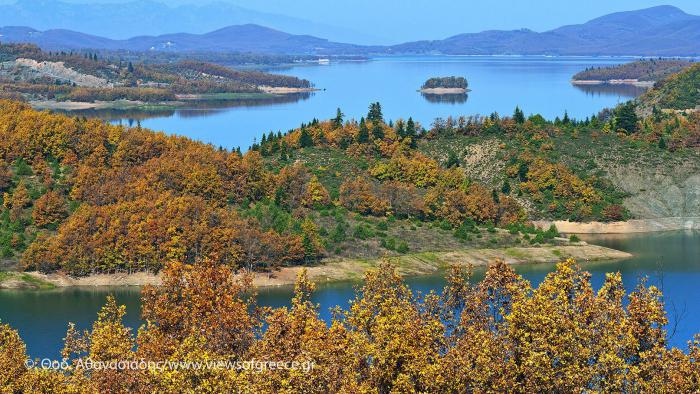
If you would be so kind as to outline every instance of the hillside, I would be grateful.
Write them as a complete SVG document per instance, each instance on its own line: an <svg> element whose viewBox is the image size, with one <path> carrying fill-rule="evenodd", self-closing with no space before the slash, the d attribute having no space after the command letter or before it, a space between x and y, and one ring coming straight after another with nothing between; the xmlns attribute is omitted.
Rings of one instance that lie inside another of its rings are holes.
<svg viewBox="0 0 700 394"><path fill-rule="evenodd" d="M692 61L685 60L663 59L644 59L614 66L589 68L578 73L572 77L572 81L595 81L608 82L616 80L630 80L642 82L654 82L662 80L671 75L679 72L688 67L693 65Z"/></svg>
<svg viewBox="0 0 700 394"><path fill-rule="evenodd" d="M523 55L602 55L685 56L700 55L700 17L688 14L673 6L659 6L640 10L605 15L582 24L565 26L545 32L537 32L527 29L508 31L495 30L461 34L441 40L409 42L390 46L366 46L341 43L310 35L293 34L255 24L232 25L206 33L174 33L148 36L143 35L125 39L113 39L62 29L37 30L29 27L0 27L3 42L32 42L47 50L66 49L90 49L147 51L152 50L169 51L254 52L260 53L329 55L414 54L484 55L518 54Z"/></svg>
<svg viewBox="0 0 700 394"><path fill-rule="evenodd" d="M660 81L654 88L642 96L637 99L642 110L648 112L655 108L659 110L696 111L700 108L700 64L696 64L691 67L679 73L673 75L664 80Z"/></svg>
<svg viewBox="0 0 700 394"><path fill-rule="evenodd" d="M264 90L278 87L302 89L312 88L310 82L298 78L253 71L240 71L217 65L198 61L183 61L161 64L136 64L113 59L100 59L96 53L82 52L45 52L30 44L0 44L0 86L4 97L18 98L31 101L42 100L82 102L125 100L147 102L173 102L182 98L196 96L217 99L235 98L237 94L244 95L265 95Z"/></svg>

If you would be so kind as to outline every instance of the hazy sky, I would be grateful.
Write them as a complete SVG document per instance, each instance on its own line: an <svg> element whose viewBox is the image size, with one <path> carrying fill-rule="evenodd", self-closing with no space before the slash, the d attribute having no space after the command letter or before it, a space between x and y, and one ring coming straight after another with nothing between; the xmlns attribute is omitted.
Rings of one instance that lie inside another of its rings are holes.
<svg viewBox="0 0 700 394"><path fill-rule="evenodd" d="M700 0L575 0L365 0L184 0L163 0L159 2L174 5L225 2L260 11L297 17L343 28L362 31L365 35L377 37L382 41L396 42L420 39L437 39L464 32L476 32L489 29L515 29L525 27L541 31L567 24L581 23L593 18L613 12L631 10L666 4L676 6L691 14L700 15ZM116 3L130 0L63 0L74 2L89 2Z"/></svg>

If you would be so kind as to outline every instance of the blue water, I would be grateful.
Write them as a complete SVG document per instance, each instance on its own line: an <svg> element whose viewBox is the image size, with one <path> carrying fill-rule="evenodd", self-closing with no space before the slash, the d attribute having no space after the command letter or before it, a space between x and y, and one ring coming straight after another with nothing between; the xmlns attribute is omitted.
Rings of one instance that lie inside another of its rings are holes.
<svg viewBox="0 0 700 394"><path fill-rule="evenodd" d="M386 119L406 118L410 116L428 126L437 116L487 114L494 111L510 115L517 104L527 113L539 113L551 119L568 111L570 116L583 118L639 94L643 90L627 87L602 88L573 86L570 82L572 75L590 66L604 66L628 62L631 58L543 57L470 57L424 56L379 58L364 62L335 63L327 66L307 65L270 71L291 75L310 80L321 90L304 99L266 105L247 104L223 109L202 109L171 111L141 121L142 126L171 133L176 133L228 148L239 146L245 149L264 132L280 130L284 132L314 118L326 119L334 116L339 106L348 117L358 118L366 114L369 103L378 101L382 104ZM429 101L416 90L431 76L463 76L468 79L471 91L466 101L453 103L437 103Z"/></svg>
<svg viewBox="0 0 700 394"><path fill-rule="evenodd" d="M670 323L668 329L673 335L670 340L671 345L685 349L686 343L700 330L700 286L700 232L671 232L651 234L602 236L583 237L593 243L631 252L635 257L622 261L589 263L581 262L582 268L592 273L593 287L599 289L607 272L621 272L626 289L631 292L642 277L648 277L650 283L663 289ZM26 342L31 356L55 358L59 356L68 323L73 321L80 328L90 328L107 295L113 294L118 302L127 305L126 325L136 328L142 323L139 317L140 311L139 290L135 288L105 289L77 289L41 291L0 291L0 320L18 330ZM320 286L312 299L319 304L321 317L327 320L331 317L330 309L336 306L347 307L358 282L344 282ZM275 307L290 305L291 287L270 289L261 289L258 300L260 304ZM407 278L407 281L413 290L425 293L431 290L441 290L445 283L442 275ZM553 268L552 264L519 265L515 269L534 284L539 284ZM483 276L483 269L475 272L474 280L480 280Z"/></svg>

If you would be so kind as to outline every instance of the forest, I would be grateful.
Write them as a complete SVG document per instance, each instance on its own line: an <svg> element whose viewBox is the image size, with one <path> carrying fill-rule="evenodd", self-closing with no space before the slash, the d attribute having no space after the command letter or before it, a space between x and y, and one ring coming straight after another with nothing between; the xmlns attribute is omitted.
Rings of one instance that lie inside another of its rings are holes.
<svg viewBox="0 0 700 394"><path fill-rule="evenodd" d="M449 271L443 292L420 293L409 288L389 263L367 271L347 309L336 309L329 324L320 318L319 306L312 301L315 284L302 272L298 275L290 307L273 308L257 306L249 276L235 279L228 265L206 260L197 266L172 262L165 269L161 287L147 286L142 292L142 319L147 322L135 332L123 324L125 309L110 296L90 329L82 331L69 324L62 353L63 366L56 369L28 368L26 349L16 330L0 323L0 384L6 392L118 393L137 392L191 393L250 392L362 393L545 392L694 392L700 390L700 337L689 341L687 349L669 348L662 291L641 281L631 293L626 292L620 273L608 273L598 292L594 290L589 274L571 260L561 262L536 288L502 261L490 265L483 280L474 284L470 268L455 266Z"/></svg>
<svg viewBox="0 0 700 394"><path fill-rule="evenodd" d="M576 81L594 80L599 81L622 80L629 79L641 81L655 82L660 81L671 75L679 72L693 65L693 61L676 59L644 59L609 67L591 67L574 75L572 79Z"/></svg>
<svg viewBox="0 0 700 394"><path fill-rule="evenodd" d="M178 95L190 95L220 93L263 93L262 87L285 87L307 89L312 87L311 82L293 77L271 74L258 71L243 71L201 61L186 60L170 63L136 63L111 56L102 59L96 52L45 52L30 44L0 44L0 58L5 63L0 69L0 95L6 98L21 98L27 100L68 100L84 102L124 100L151 102L174 101Z"/></svg>

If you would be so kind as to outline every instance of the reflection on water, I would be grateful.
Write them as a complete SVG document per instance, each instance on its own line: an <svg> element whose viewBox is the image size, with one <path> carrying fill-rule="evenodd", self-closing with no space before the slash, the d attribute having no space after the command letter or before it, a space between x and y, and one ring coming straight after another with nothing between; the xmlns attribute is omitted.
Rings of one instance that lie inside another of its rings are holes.
<svg viewBox="0 0 700 394"><path fill-rule="evenodd" d="M601 84L599 85L573 85L588 96L595 97L607 96L618 97L622 99L636 98L645 92L649 88L625 84L618 84L614 85L610 84Z"/></svg>
<svg viewBox="0 0 700 394"><path fill-rule="evenodd" d="M421 94L425 100L431 103L442 104L460 104L465 103L468 99L468 93L454 94L437 94L421 93Z"/></svg>
<svg viewBox="0 0 700 394"><path fill-rule="evenodd" d="M130 126L134 126L136 122L154 118L167 118L176 115L180 118L189 118L204 117L223 113L232 108L244 108L287 104L307 100L313 96L315 92L300 92L263 98L251 99L196 101L189 102L186 107L176 109L172 108L118 109L90 109L65 111L59 110L55 112L63 112L75 116L82 116L102 119L113 123L124 124Z"/></svg>

